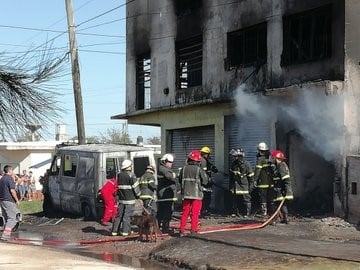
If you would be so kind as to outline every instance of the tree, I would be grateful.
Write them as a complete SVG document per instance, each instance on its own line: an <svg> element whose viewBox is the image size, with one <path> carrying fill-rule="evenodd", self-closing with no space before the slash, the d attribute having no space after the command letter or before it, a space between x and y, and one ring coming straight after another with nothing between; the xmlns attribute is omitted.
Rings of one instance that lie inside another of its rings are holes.
<svg viewBox="0 0 360 270"><path fill-rule="evenodd" d="M57 105L56 97L59 96L56 90L54 80L63 76L64 69L62 64L65 62L67 54L61 58L55 57L50 52L52 48L44 48L40 54L36 52L37 50L29 51L20 56L10 58L4 53L0 53L1 63L5 63L0 66L0 123L2 131L3 140L11 139L16 140L24 135L26 131L26 125L33 124L41 124L42 127L54 122L62 111L61 107Z"/></svg>
<svg viewBox="0 0 360 270"><path fill-rule="evenodd" d="M125 144L131 144L132 142L128 133L122 130L114 128L110 128L106 130L105 133L100 133L100 140L102 143L106 143Z"/></svg>
<svg viewBox="0 0 360 270"><path fill-rule="evenodd" d="M153 145L160 145L161 143L161 141L159 137L155 136L152 137L147 139L147 143Z"/></svg>

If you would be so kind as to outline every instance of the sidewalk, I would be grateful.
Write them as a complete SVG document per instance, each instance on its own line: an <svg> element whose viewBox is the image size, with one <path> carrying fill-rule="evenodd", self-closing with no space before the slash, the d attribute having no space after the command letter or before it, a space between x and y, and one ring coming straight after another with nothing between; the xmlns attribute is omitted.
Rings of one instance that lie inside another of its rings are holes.
<svg viewBox="0 0 360 270"><path fill-rule="evenodd" d="M60 270L90 270L94 269L109 270L129 270L134 268L125 267L104 262L90 258L71 254L71 253L44 247L24 245L12 244L4 242L0 242L0 269L37 270L45 269Z"/></svg>

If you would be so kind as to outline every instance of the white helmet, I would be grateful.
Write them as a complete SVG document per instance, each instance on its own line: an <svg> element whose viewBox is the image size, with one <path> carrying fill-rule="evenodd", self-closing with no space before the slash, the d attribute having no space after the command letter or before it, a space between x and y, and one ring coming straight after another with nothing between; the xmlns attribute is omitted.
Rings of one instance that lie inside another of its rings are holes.
<svg viewBox="0 0 360 270"><path fill-rule="evenodd" d="M131 166L132 166L132 161L127 159L126 159L122 162L121 169L122 170L123 170Z"/></svg>
<svg viewBox="0 0 360 270"><path fill-rule="evenodd" d="M257 149L260 151L265 151L269 150L269 149L266 143L264 142L260 142L258 145Z"/></svg>
<svg viewBox="0 0 360 270"><path fill-rule="evenodd" d="M166 153L166 154L162 156L160 160L164 162L169 162L173 163L174 161L174 156L172 154Z"/></svg>

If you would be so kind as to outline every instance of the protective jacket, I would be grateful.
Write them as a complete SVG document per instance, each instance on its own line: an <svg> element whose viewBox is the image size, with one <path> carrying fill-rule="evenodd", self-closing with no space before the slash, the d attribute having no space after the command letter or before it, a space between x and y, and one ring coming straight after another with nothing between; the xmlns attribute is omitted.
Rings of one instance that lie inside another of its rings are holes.
<svg viewBox="0 0 360 270"><path fill-rule="evenodd" d="M206 186L208 183L208 177L205 171L201 167L198 163L189 161L181 170L179 176L179 181L181 185L181 192L184 199L190 199L203 200L203 186Z"/></svg>
<svg viewBox="0 0 360 270"><path fill-rule="evenodd" d="M140 199L144 200L147 199L155 199L154 196L154 191L156 191L156 186L154 173L146 171L141 177L139 181L140 190L141 192Z"/></svg>
<svg viewBox="0 0 360 270"><path fill-rule="evenodd" d="M204 170L208 177L208 185L207 183L204 187L203 185L203 191L207 192L211 192L212 190L212 183L211 174L213 173L217 173L218 171L215 165L212 164L207 158L203 157L202 156L200 163L201 168Z"/></svg>
<svg viewBox="0 0 360 270"><path fill-rule="evenodd" d="M249 162L245 160L241 159L237 159L233 161L230 171L230 189L233 194L240 195L245 194L249 194L249 186L253 187L254 177L254 173Z"/></svg>
<svg viewBox="0 0 360 270"><path fill-rule="evenodd" d="M175 201L177 200L176 193L176 175L172 170L172 169L167 167L163 164L160 164L158 172L158 185L157 192L158 202L167 201Z"/></svg>
<svg viewBox="0 0 360 270"><path fill-rule="evenodd" d="M283 160L281 163L275 165L274 168L273 181L274 179L274 186L275 196L274 201L281 201L285 198L287 200L291 200L293 199L293 195L290 178L290 174L289 169L287 165Z"/></svg>
<svg viewBox="0 0 360 270"><path fill-rule="evenodd" d="M254 177L257 187L263 189L269 188L273 187L273 170L271 166L272 164L267 156L262 155L258 155L255 170Z"/></svg>
<svg viewBox="0 0 360 270"><path fill-rule="evenodd" d="M132 172L128 171L121 171L118 175L118 189L117 191L119 200L118 201L119 203L126 204L135 204L136 197L137 198L139 198L140 194L139 182L136 177Z"/></svg>

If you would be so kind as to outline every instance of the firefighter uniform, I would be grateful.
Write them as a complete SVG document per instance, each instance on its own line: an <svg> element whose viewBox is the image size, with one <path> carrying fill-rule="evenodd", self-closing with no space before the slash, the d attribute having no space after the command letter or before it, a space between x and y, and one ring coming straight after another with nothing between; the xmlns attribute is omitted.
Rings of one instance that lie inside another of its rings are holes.
<svg viewBox="0 0 360 270"><path fill-rule="evenodd" d="M121 230L120 234L123 236L128 236L131 232L131 227L130 218L133 213L135 206L136 198L139 198L140 194L139 182L137 179L135 174L131 172L132 166L132 162L129 160L123 160L122 171L118 175L118 187L117 191L118 201L118 212L113 224L112 233L113 237L114 236L118 235L120 230Z"/></svg>
<svg viewBox="0 0 360 270"><path fill-rule="evenodd" d="M258 152L257 158L254 177L258 192L259 192L260 202L260 215L265 216L272 211L273 205L273 179L272 175L273 175L271 164L272 164L269 158L270 154L267 150L264 152Z"/></svg>
<svg viewBox="0 0 360 270"><path fill-rule="evenodd" d="M233 205L233 214L238 215L242 213L246 217L250 215L251 209L251 198L249 189L253 189L254 177L254 173L249 162L242 157L244 156L238 155L233 155L237 158L233 162L231 166L230 173L230 189L233 195L234 200ZM242 151L239 153L243 153L243 149Z"/></svg>
<svg viewBox="0 0 360 270"><path fill-rule="evenodd" d="M165 162L162 162L159 167L158 174L158 184L157 193L158 201L157 199L158 208L157 217L159 225L161 229L164 233L169 232L170 221L171 221L173 211L174 203L177 199L176 192L177 194L176 185L176 175L171 168L165 166Z"/></svg>
<svg viewBox="0 0 360 270"><path fill-rule="evenodd" d="M274 174L273 173L274 186L274 194L275 192L274 200L277 205L284 199L286 199L281 209L281 222L288 224L288 210L286 205L286 201L293 200L293 195L290 178L290 174L288 166L284 160L283 161L284 157L281 151L275 150L273 155L275 159ZM283 157L283 158L276 160L279 157Z"/></svg>
<svg viewBox="0 0 360 270"><path fill-rule="evenodd" d="M143 202L144 207L149 213L156 214L157 210L156 202L155 201L155 192L157 187L156 185L155 178L154 174L155 170L151 165L149 165L146 170L144 174L140 177L139 184L140 189L141 193L140 198Z"/></svg>
<svg viewBox="0 0 360 270"><path fill-rule="evenodd" d="M182 213L180 223L180 236L183 236L188 217L191 212L191 233L198 233L198 221L200 213L202 207L203 191L203 186L208 186L208 177L205 171L201 168L200 164L201 158L199 150L194 150L189 154L187 164L181 170L179 174L179 181L181 185L181 192L183 200L182 203Z"/></svg>
<svg viewBox="0 0 360 270"><path fill-rule="evenodd" d="M210 212L210 208L212 193L212 183L211 174L213 173L217 173L218 171L216 167L211 163L207 157L203 156L202 157L200 163L201 168L205 171L207 175L209 180L207 185L203 186L203 192L204 196L203 197L202 214L207 216Z"/></svg>

